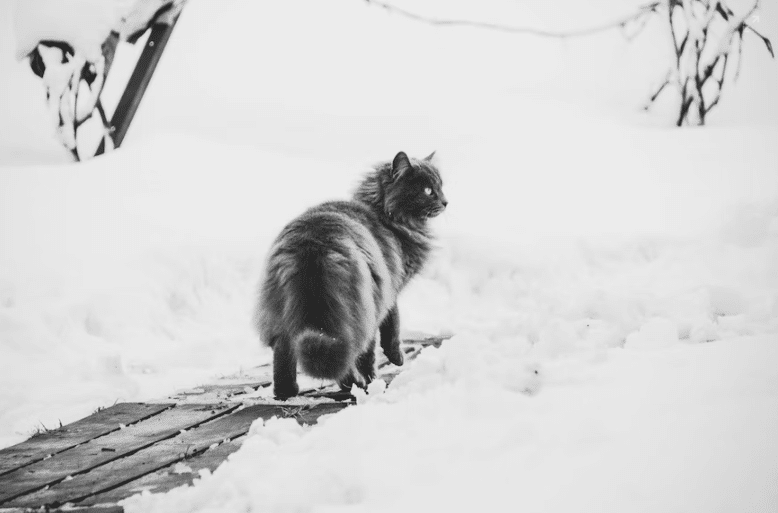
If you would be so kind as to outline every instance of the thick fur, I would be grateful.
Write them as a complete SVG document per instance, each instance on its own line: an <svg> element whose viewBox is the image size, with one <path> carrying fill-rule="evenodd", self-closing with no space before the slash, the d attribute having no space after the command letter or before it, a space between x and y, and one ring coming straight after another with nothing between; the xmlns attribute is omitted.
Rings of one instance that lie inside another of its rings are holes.
<svg viewBox="0 0 778 513"><path fill-rule="evenodd" d="M381 345L389 360L399 365L404 361L399 345L399 319L396 304L398 294L427 261L432 247L432 237L427 226L427 220L443 211L447 203L439 173L430 156L422 160L410 159L401 151L393 161L379 165L363 179L351 201L327 202L310 209L288 224L277 237L269 252L264 275L260 283L256 320L260 338L274 350L274 387L277 398L286 398L297 394L296 372L298 360L303 372L314 377L338 380L345 388L352 383L367 384L375 377L374 352L376 330L380 332Z"/></svg>

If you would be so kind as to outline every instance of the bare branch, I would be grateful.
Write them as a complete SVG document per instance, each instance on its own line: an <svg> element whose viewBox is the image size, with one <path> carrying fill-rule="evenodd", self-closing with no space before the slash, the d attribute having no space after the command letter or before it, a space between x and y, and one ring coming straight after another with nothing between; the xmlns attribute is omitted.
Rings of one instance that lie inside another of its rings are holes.
<svg viewBox="0 0 778 513"><path fill-rule="evenodd" d="M747 23L744 20L737 28L741 35L741 45L743 41L742 38L743 31L746 29L750 30L762 40L771 56L775 59L775 56L771 41ZM734 16L734 12L729 8L724 6L719 2L716 7L716 11L723 17L725 21L729 21L729 17ZM758 9L759 5L759 1L757 1L749 12L744 18L745 19Z"/></svg>
<svg viewBox="0 0 778 513"><path fill-rule="evenodd" d="M771 43L769 39L757 31L751 26L747 24L744 24L746 28L750 30L759 37L761 38L772 58L775 58L775 54Z"/></svg>
<svg viewBox="0 0 778 513"><path fill-rule="evenodd" d="M738 42L738 58L736 72L734 77L734 81L737 81L740 75L742 63L743 49L744 41L741 32Z"/></svg>
<svg viewBox="0 0 778 513"><path fill-rule="evenodd" d="M668 71L668 73L664 81L650 98L644 107L644 110L649 110L652 104L654 103L661 93L670 83L672 75L672 71Z"/></svg>
<svg viewBox="0 0 778 513"><path fill-rule="evenodd" d="M663 2L657 1L646 4L638 8L638 12L626 17L597 26L569 31L550 31L537 29L529 27L518 27L478 21L466 20L432 18L411 12L380 0L364 0L369 4L420 22L438 26L452 26L469 27L494 30L508 33L534 35L534 36L561 39L587 36L616 28L624 28L628 23L639 20L645 15L656 12Z"/></svg>
<svg viewBox="0 0 778 513"><path fill-rule="evenodd" d="M721 74L717 81L719 92L719 96L726 76L726 72L729 58L729 53L724 54L722 70Z"/></svg>
<svg viewBox="0 0 778 513"><path fill-rule="evenodd" d="M720 91L719 93L715 98L705 110L705 114L706 114L716 105L717 105L720 99Z"/></svg>
<svg viewBox="0 0 778 513"><path fill-rule="evenodd" d="M702 75L701 79L701 83L704 84L710 77L712 75L715 68L719 61L723 54L719 54L715 58L705 69Z"/></svg>
<svg viewBox="0 0 778 513"><path fill-rule="evenodd" d="M684 120L692 103L692 97L688 97L683 103L681 107L680 113L676 123L677 126L682 126Z"/></svg>

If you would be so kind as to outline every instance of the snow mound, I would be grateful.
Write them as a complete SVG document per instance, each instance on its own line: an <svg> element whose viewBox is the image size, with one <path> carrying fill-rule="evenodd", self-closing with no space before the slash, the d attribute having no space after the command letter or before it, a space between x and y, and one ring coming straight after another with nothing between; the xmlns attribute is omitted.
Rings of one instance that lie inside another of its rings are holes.
<svg viewBox="0 0 778 513"><path fill-rule="evenodd" d="M125 16L132 11L134 6L140 0L17 0L15 4L14 23L16 38L16 59L25 58L42 40L68 42L76 52L91 62L97 62L101 56L101 46L112 30L117 30Z"/></svg>

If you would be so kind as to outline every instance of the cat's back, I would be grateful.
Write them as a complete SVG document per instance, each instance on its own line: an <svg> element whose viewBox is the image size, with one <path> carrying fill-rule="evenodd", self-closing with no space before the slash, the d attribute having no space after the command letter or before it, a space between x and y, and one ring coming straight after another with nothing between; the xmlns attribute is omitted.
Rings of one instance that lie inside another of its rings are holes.
<svg viewBox="0 0 778 513"><path fill-rule="evenodd" d="M403 282L403 260L401 244L390 230L382 224L377 214L366 204L356 201L329 201L311 208L290 222L282 231L270 251L268 268L288 271L274 274L282 276L297 272L308 273L311 269L320 267L306 264L311 261L321 262L326 268L341 267L347 268L363 267L376 287L383 290L387 301L396 294Z"/></svg>
<svg viewBox="0 0 778 513"><path fill-rule="evenodd" d="M367 205L354 201L331 201L320 204L309 209L289 223L279 235L277 242L304 246L308 245L323 246L336 250L347 241L351 241L362 247L371 242L381 245L392 245L392 233L382 225L378 217Z"/></svg>
<svg viewBox="0 0 778 513"><path fill-rule="evenodd" d="M311 208L290 222L281 232L270 250L261 289L257 320L264 340L271 340L274 332L281 330L283 326L302 326L305 322L292 320L288 314L305 305L344 305L344 311L362 312L364 319L370 319L370 329L377 328L371 324L379 321L394 303L403 281L403 264L400 244L367 205L354 201L331 201ZM317 307L299 315L299 319L323 309Z"/></svg>

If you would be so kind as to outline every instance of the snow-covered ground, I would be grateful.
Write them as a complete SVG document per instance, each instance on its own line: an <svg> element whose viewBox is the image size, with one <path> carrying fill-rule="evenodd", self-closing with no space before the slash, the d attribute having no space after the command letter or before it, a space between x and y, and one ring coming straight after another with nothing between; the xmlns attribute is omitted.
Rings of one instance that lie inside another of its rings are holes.
<svg viewBox="0 0 778 513"><path fill-rule="evenodd" d="M427 348L383 394L379 390L312 429L285 419L256 423L244 447L194 487L128 500L127 511L427 511L489 508L504 511L776 511L778 507L778 210L778 112L772 90L778 90L778 70L759 48L747 48L742 76L705 129L671 129L661 108L647 116L636 112L665 55L652 28L629 44L615 34L564 44L474 31L431 29L355 2L291 2L273 6L234 1L218 9L193 0L187 8L122 150L78 166L64 163L35 103L42 93L23 64L12 64L12 46L1 29L2 107L12 112L0 124L0 447L20 441L37 428L70 422L112 402L154 399L270 360L250 327L254 288L268 243L286 221L317 201L345 197L366 167L403 149L416 156L438 150L450 207L435 223L440 248L428 269L400 298L403 329L454 335L441 349ZM622 3L601 1L546 13L539 3L494 6L520 16L516 24L566 27L618 17ZM763 31L778 41L778 11L772 3L763 10Z"/></svg>

